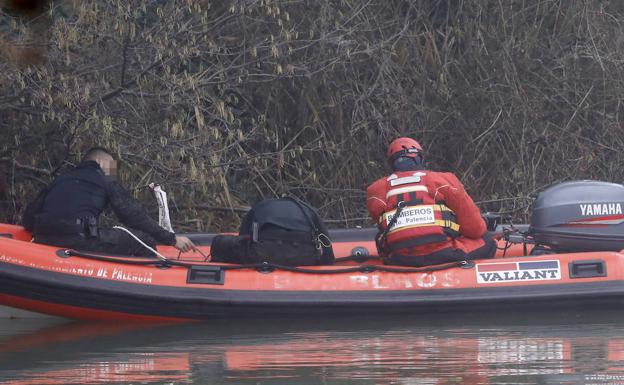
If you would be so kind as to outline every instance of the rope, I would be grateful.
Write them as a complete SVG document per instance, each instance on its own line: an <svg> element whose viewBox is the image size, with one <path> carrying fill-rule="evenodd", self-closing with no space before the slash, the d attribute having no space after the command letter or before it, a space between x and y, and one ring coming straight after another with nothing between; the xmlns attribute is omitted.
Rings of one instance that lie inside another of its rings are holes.
<svg viewBox="0 0 624 385"><path fill-rule="evenodd" d="M260 264L260 267L273 268L271 269L291 271L297 273L314 274L329 274L352 273L371 273L377 271L389 273L422 273L434 271L450 269L450 268L468 265L468 262L464 261L459 261L435 265L421 267L392 267L376 265L362 265L349 268L326 270L306 269L306 268L286 266L273 264L272 263Z"/></svg>
<svg viewBox="0 0 624 385"><path fill-rule="evenodd" d="M377 259L382 260L383 258L378 256L370 255L360 255L354 254L356 255L351 255L344 257L335 258L333 263L338 263L342 262L351 261L362 262L373 259Z"/></svg>
<svg viewBox="0 0 624 385"><path fill-rule="evenodd" d="M168 262L169 260L154 249L145 243L131 232L127 229L121 226L113 226L114 229L118 229L124 231L128 234L139 243L146 248L151 251L161 260L165 262Z"/></svg>
<svg viewBox="0 0 624 385"><path fill-rule="evenodd" d="M387 236L392 227L395 225L405 205L404 201L399 201L394 215L383 232L376 237L375 242L380 254L386 250Z"/></svg>
<svg viewBox="0 0 624 385"><path fill-rule="evenodd" d="M162 267L177 266L191 268L195 266L213 266L225 271L231 270L255 269L261 272L270 272L274 270L281 270L300 273L311 274L329 274L352 273L356 272L367 273L373 272L410 273L430 272L448 269L454 267L469 266L469 262L465 261L452 262L443 264L412 268L408 267L391 267L379 265L362 265L344 268L323 270L288 266L270 263L266 262L262 263L235 265L224 265L188 263L182 261L166 259L150 260L132 260L84 253L70 249L64 251L67 256L75 256L103 261L110 262L134 265L142 265L146 266L151 265Z"/></svg>
<svg viewBox="0 0 624 385"><path fill-rule="evenodd" d="M131 265L162 265L163 261L159 259L155 260L151 260L144 258L133 260L122 258L98 255L80 252L72 249L68 249L64 251L64 255L71 256L75 256L107 262L119 263Z"/></svg>

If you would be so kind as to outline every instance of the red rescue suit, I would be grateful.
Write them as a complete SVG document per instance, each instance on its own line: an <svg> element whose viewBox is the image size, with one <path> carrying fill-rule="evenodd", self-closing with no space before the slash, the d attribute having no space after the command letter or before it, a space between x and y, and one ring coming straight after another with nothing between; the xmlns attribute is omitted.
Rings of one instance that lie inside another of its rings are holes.
<svg viewBox="0 0 624 385"><path fill-rule="evenodd" d="M373 183L367 190L367 206L370 216L376 221L381 233L385 232L389 224L393 223L381 245L380 255L385 258L387 263L418 266L468 259L493 257L496 250L493 240L486 236L486 226L479 209L454 174L420 170L396 172ZM401 205L398 218L392 219Z"/></svg>

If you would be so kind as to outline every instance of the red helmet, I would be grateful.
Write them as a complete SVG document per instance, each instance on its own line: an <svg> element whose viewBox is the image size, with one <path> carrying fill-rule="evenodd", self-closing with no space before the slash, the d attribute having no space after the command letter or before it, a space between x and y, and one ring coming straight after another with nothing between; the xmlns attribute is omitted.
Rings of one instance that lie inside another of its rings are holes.
<svg viewBox="0 0 624 385"><path fill-rule="evenodd" d="M406 137L402 137L396 139L390 143L388 147L387 156L388 159L391 163L395 160L400 157L407 157L414 158L419 155L422 159L422 147L416 140Z"/></svg>

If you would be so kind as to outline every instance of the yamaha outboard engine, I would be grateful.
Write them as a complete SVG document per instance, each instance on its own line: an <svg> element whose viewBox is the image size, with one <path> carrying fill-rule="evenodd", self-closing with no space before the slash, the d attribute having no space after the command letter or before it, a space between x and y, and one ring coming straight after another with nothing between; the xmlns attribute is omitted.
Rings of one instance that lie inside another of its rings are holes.
<svg viewBox="0 0 624 385"><path fill-rule="evenodd" d="M570 252L585 251L618 251L624 249L624 186L619 184L595 181L573 181L559 184L551 187L541 192L533 204L533 208L529 231L537 244L546 245L556 251Z"/></svg>

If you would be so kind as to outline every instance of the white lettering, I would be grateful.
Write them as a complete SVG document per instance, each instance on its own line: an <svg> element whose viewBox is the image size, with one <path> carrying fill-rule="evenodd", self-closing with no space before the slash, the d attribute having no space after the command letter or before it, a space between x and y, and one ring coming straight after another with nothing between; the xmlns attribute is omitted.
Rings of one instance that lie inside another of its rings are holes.
<svg viewBox="0 0 624 385"><path fill-rule="evenodd" d="M388 286L381 283L380 280L380 276L376 275L375 275L373 276L372 277L372 287L376 289L382 289L389 288Z"/></svg>
<svg viewBox="0 0 624 385"><path fill-rule="evenodd" d="M603 215L607 213L605 209L606 208L605 205L597 204L595 205L594 206L594 212L599 215Z"/></svg>
<svg viewBox="0 0 624 385"><path fill-rule="evenodd" d="M0 261L16 264L25 265L38 269L58 272L68 274L87 276L94 276L100 278L109 278L140 283L153 283L153 276L151 272L136 272L134 271L128 272L118 268L114 268L112 272L105 268L99 268L79 267L68 265L71 263L64 259L58 259L54 260L54 265L50 266L46 265L46 266L5 255L0 255Z"/></svg>
<svg viewBox="0 0 624 385"><path fill-rule="evenodd" d="M509 282L514 281L552 280L561 279L560 273L560 269L534 269L536 270L513 271L491 272L486 272L478 273L478 282L482 283Z"/></svg>
<svg viewBox="0 0 624 385"><path fill-rule="evenodd" d="M422 288L430 288L436 285L437 280L435 275L426 273L421 275L417 278L417 285Z"/></svg>
<svg viewBox="0 0 624 385"><path fill-rule="evenodd" d="M152 283L152 273L145 273L127 272L121 269L114 268L111 277L113 279L135 282L144 283Z"/></svg>
<svg viewBox="0 0 624 385"><path fill-rule="evenodd" d="M392 228L392 229L396 229L407 226L416 225L430 224L435 222L435 218L433 206L429 205L423 205L419 206L412 206L404 208L400 213ZM396 212L396 211L389 213L388 212L386 222L388 226L392 220Z"/></svg>
<svg viewBox="0 0 624 385"><path fill-rule="evenodd" d="M355 284L359 284L365 286L368 284L368 276L364 275L361 275L357 276L351 276L350 278L351 282Z"/></svg>
<svg viewBox="0 0 624 385"><path fill-rule="evenodd" d="M622 214L622 208L621 203L606 203L604 204L580 204L581 215L584 216L607 215L611 215Z"/></svg>

